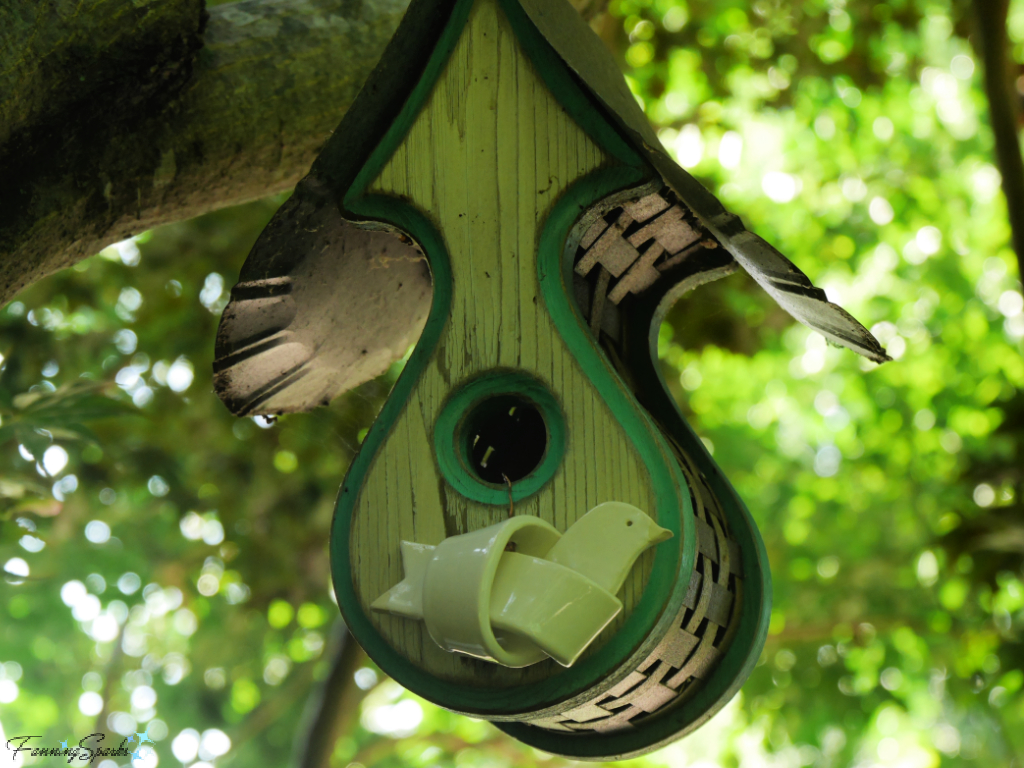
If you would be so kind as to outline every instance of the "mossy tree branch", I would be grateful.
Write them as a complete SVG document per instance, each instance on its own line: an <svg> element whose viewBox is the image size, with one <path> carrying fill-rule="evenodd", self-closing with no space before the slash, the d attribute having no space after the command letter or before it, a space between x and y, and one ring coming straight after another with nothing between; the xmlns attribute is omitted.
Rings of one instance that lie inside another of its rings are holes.
<svg viewBox="0 0 1024 768"><path fill-rule="evenodd" d="M204 10L201 0L94 0L86 13L75 0L19 0L0 7L0 147L0 305L20 289L117 241L155 226L289 189L304 175L325 140L344 114L399 22L409 0L246 0Z"/></svg>

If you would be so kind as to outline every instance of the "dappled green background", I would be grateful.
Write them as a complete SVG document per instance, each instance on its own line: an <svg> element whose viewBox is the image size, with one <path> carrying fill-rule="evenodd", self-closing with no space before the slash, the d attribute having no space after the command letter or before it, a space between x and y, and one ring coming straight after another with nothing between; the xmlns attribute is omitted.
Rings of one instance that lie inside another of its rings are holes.
<svg viewBox="0 0 1024 768"><path fill-rule="evenodd" d="M741 694L705 729L635 765L710 766L1024 766L1024 509L1020 496L1024 479L1024 312L966 8L944 2L685 3L680 0L616 0L595 25L618 54L632 86L675 156L877 335L897 360L876 368L792 322L742 273L707 287L676 305L661 333L660 356L672 393L748 504L763 531L776 584L767 650ZM156 747L135 764L286 765L303 735L303 709L328 667L338 612L330 595L327 540L336 487L401 367L314 413L267 422L233 419L213 394L210 374L215 326L249 248L281 199L220 212L130 240L27 290L0 313L0 565L0 725L6 735L37 734L46 745L100 731L110 736L147 730ZM346 693L363 705L334 752L333 765L562 765L506 738L490 725L444 713L363 666ZM1017 1L1009 19L1016 60L1024 62L1024 2Z"/></svg>

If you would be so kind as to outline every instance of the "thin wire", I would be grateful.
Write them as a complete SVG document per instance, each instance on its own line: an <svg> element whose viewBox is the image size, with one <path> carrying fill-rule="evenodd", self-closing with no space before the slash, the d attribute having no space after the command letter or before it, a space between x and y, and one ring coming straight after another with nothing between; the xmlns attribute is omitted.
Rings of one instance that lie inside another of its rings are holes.
<svg viewBox="0 0 1024 768"><path fill-rule="evenodd" d="M513 516L514 512L512 490L512 484L509 478L503 472L501 477L503 477L508 487L509 503L509 517Z"/></svg>

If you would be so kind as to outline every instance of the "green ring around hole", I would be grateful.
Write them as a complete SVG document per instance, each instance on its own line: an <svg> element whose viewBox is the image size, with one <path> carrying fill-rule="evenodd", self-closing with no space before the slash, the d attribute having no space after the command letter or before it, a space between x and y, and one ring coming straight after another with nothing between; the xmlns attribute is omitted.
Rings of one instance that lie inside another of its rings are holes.
<svg viewBox="0 0 1024 768"><path fill-rule="evenodd" d="M468 415L476 405L491 397L506 395L516 396L528 401L538 409L545 424L547 443L541 461L531 472L511 485L512 501L519 501L539 491L555 474L562 461L565 452L567 429L562 409L550 390L540 381L519 371L496 369L473 380L453 393L442 408L434 427L434 446L440 469L445 479L462 496L481 503L497 505L508 502L509 492L508 487L488 483L473 474L466 462L461 445L461 434Z"/></svg>

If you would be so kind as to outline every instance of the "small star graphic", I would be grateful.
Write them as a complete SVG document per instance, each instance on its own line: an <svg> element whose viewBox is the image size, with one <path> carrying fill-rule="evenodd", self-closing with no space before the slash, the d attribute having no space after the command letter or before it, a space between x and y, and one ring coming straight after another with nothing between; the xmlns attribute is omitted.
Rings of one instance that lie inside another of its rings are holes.
<svg viewBox="0 0 1024 768"><path fill-rule="evenodd" d="M134 734L138 737L138 742L140 746L147 740L150 744L156 743L148 737L148 728L146 732L138 733Z"/></svg>
<svg viewBox="0 0 1024 768"><path fill-rule="evenodd" d="M133 752L132 751L131 756L133 761L136 759L141 759L142 755L140 750L137 750Z"/></svg>
<svg viewBox="0 0 1024 768"><path fill-rule="evenodd" d="M67 749L68 741L66 740L60 742L62 750L63 749Z"/></svg>
<svg viewBox="0 0 1024 768"><path fill-rule="evenodd" d="M128 735L127 737L127 741L131 743L134 743L134 736L132 735Z"/></svg>

